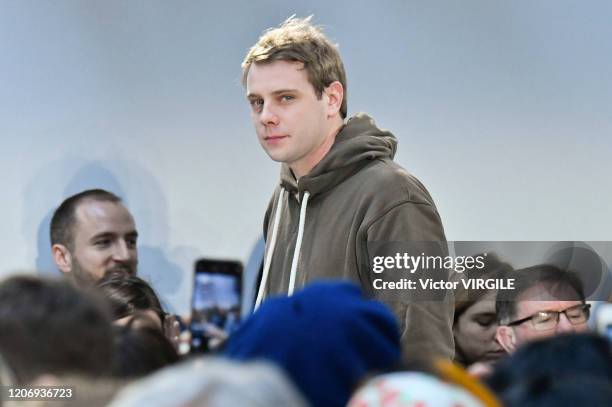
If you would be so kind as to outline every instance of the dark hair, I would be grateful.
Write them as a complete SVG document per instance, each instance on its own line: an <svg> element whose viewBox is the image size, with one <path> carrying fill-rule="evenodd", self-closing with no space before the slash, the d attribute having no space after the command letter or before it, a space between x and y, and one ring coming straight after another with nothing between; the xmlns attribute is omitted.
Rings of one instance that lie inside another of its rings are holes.
<svg viewBox="0 0 612 407"><path fill-rule="evenodd" d="M573 407L577 406L600 407L609 407L612 400L612 382L589 376L585 377L580 377L560 378L550 377L533 382L525 383L513 390L513 394L507 394L500 398L503 402L505 407Z"/></svg>
<svg viewBox="0 0 612 407"><path fill-rule="evenodd" d="M505 406L558 406L576 405L569 401L584 398L582 404L590 406L599 404L588 402L610 392L604 393L589 384L606 383L609 390L612 382L612 351L608 340L595 334L573 334L553 336L545 340L533 341L520 348L513 354L497 364L491 376L487 378L487 384L498 394ZM580 379L582 386L567 387L566 393L558 393L560 389ZM598 394L589 395L591 388Z"/></svg>
<svg viewBox="0 0 612 407"><path fill-rule="evenodd" d="M158 315L162 323L162 328L166 313L165 313L158 297L152 287L144 280L139 277L113 274L109 274L96 283L96 288L107 301L111 310L113 321L128 316L133 315L138 311L152 310Z"/></svg>
<svg viewBox="0 0 612 407"><path fill-rule="evenodd" d="M13 371L19 383L27 383L44 373L59 374L83 374L93 376L104 375L110 371L112 351L112 333L109 313L100 300L79 291L68 282L40 278L33 276L14 276L0 283L0 352Z"/></svg>
<svg viewBox="0 0 612 407"><path fill-rule="evenodd" d="M112 375L117 378L132 378L145 376L155 371L178 361L179 359L178 353L168 339L157 329L148 326L138 327L134 322L138 320L138 315L126 326L116 326L114 329L114 339L115 349L113 363Z"/></svg>
<svg viewBox="0 0 612 407"><path fill-rule="evenodd" d="M52 245L57 244L61 244L72 250L74 242L74 227L76 223L76 210L80 203L86 200L90 200L102 202L109 202L118 203L122 201L119 197L112 193L102 189L89 189L74 195L64 200L55 211L52 217L50 225L50 240Z"/></svg>
<svg viewBox="0 0 612 407"><path fill-rule="evenodd" d="M479 279L483 278L490 279L498 279L505 278L509 273L513 271L513 267L499 258L496 253L492 252L487 254L483 261L484 265L483 269L468 269L463 274L463 278L468 279ZM484 289L474 289L468 290L464 288L462 284L458 284L454 294L455 298L454 317L453 325L456 324L462 314L473 305L492 290ZM482 254L478 254L470 257L484 256Z"/></svg>
<svg viewBox="0 0 612 407"><path fill-rule="evenodd" d="M547 264L543 264L521 269L509 274L509 278L514 278L514 289L499 291L496 300L496 310L498 321L503 324L516 316L516 304L520 301L519 297L529 289L539 284L544 284L551 293L556 293L564 297L568 297L562 299L585 301L585 297L582 283L578 277L574 272L567 270L563 270L556 266ZM572 289L573 295L569 298L567 294L562 294L565 289Z"/></svg>

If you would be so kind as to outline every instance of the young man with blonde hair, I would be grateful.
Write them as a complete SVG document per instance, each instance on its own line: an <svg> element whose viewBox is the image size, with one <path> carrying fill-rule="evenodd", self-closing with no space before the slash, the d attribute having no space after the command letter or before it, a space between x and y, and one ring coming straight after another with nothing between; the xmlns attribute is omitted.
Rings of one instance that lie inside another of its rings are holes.
<svg viewBox="0 0 612 407"><path fill-rule="evenodd" d="M366 114L358 114L347 120L346 76L342 60L337 49L318 28L311 24L311 19L290 18L277 28L266 31L249 51L243 62L243 81L251 108L251 116L260 144L273 160L282 163L280 179L265 216L264 229L266 248L263 273L258 292L256 307L268 295L283 293L289 294L313 280L339 278L358 282L366 292L384 300L392 309L400 322L404 352L407 360L434 356L453 357L452 320L452 296L443 296L436 300L417 300L407 291L395 299L386 299L373 289L371 272L373 245L383 242L435 242L444 247L445 238L441 220L430 195L422 184L393 161L398 140L389 132L380 130Z"/></svg>

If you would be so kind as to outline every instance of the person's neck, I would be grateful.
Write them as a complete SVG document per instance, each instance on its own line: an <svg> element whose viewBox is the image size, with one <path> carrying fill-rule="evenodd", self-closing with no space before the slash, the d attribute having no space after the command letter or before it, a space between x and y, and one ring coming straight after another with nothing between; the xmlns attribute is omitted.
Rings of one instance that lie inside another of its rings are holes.
<svg viewBox="0 0 612 407"><path fill-rule="evenodd" d="M332 147L335 141L337 135L340 131L344 124L344 121L338 116L338 120L333 122L328 133L328 135L318 147L308 156L299 162L290 165L290 169L297 180L303 176L306 175L325 157Z"/></svg>

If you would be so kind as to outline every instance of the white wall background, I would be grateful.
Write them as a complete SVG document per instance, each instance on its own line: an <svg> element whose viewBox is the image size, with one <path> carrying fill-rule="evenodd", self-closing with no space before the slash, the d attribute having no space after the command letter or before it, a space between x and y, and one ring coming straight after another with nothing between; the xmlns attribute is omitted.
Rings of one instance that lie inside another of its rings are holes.
<svg viewBox="0 0 612 407"><path fill-rule="evenodd" d="M449 240L611 240L612 212L612 3L605 0L492 1L312 1L308 3L275 0L257 1L69 1L1 0L0 5L0 172L3 176L0 204L0 276L16 270L52 270L48 250L48 224L51 211L68 195L93 186L111 189L123 196L136 219L141 235L141 275L151 280L169 304L179 312L188 308L192 262L200 256L247 259L261 232L262 216L279 171L259 146L250 123L247 105L239 82L241 59L263 29L276 25L290 15L313 15L340 47L348 73L349 112L367 111L400 139L397 160L423 181L437 202Z"/></svg>

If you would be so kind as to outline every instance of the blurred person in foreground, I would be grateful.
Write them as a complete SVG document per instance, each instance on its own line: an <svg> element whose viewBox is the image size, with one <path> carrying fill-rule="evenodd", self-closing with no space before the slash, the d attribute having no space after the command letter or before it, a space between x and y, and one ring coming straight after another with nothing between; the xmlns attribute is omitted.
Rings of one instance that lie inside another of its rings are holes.
<svg viewBox="0 0 612 407"><path fill-rule="evenodd" d="M344 407L356 386L370 374L390 370L401 363L399 328L392 312L381 302L364 298L356 285L346 282L315 282L290 297L274 297L269 299L231 335L224 349L224 355L232 359L246 361L261 359L275 363L287 373L311 405L319 407Z"/></svg>
<svg viewBox="0 0 612 407"><path fill-rule="evenodd" d="M151 326L163 331L164 327L164 322L167 315L162 306L158 296L150 284L136 276L129 276L110 274L97 281L95 288L108 303L110 307L114 324L124 326L132 320L135 315L142 317L138 320L142 323L144 317L148 318Z"/></svg>
<svg viewBox="0 0 612 407"><path fill-rule="evenodd" d="M114 348L112 376L116 378L134 378L146 376L158 370L171 365L179 361L179 356L174 346L163 334L158 327L151 326L147 316L140 317L137 313L125 326L114 326ZM139 318L146 318L143 322L139 324Z"/></svg>
<svg viewBox="0 0 612 407"><path fill-rule="evenodd" d="M376 376L365 382L355 393L349 402L348 407L402 407L406 406L437 407L501 407L501 404L495 395L483 384L477 379L469 375L467 371L460 366L447 360L438 359L416 365L410 366L409 371L397 371Z"/></svg>
<svg viewBox="0 0 612 407"><path fill-rule="evenodd" d="M308 405L295 387L279 368L267 363L260 362L246 363L238 363L218 358L196 358L162 370L135 382L121 391L108 407L131 407L135 406L158 407L227 407L231 406L248 407L307 407Z"/></svg>
<svg viewBox="0 0 612 407"><path fill-rule="evenodd" d="M609 407L612 400L612 349L607 339L592 333L566 333L561 335L531 341L527 343L510 356L497 364L492 374L486 381L490 388L497 393L506 407L572 407L582 405L592 407Z"/></svg>
<svg viewBox="0 0 612 407"><path fill-rule="evenodd" d="M102 300L78 290L68 282L25 275L10 277L0 283L0 352L12 371L18 384L27 384L44 375L80 375L90 377L99 377L108 375L111 368L113 349L111 321L109 313Z"/></svg>
<svg viewBox="0 0 612 407"><path fill-rule="evenodd" d="M133 328L143 326L159 330L172 344L178 350L180 343L180 326L176 316L165 312L160 300L152 286L144 280L136 276L110 274L97 281L94 288L107 302L110 307L114 325L121 326L129 325L132 327L119 335L128 338L134 338L139 335L128 332ZM116 329L115 333L120 333L121 329Z"/></svg>

